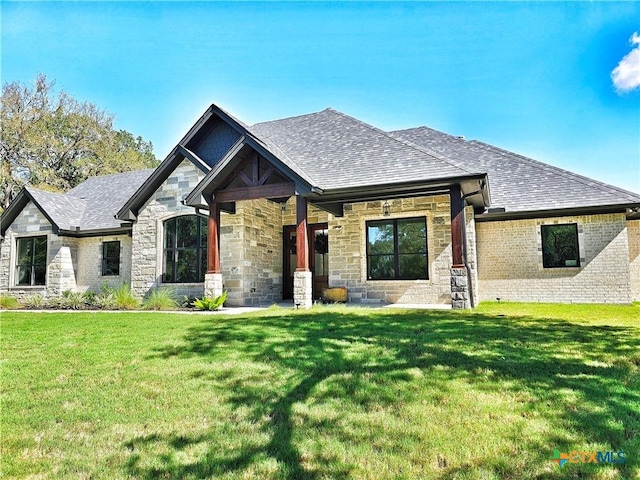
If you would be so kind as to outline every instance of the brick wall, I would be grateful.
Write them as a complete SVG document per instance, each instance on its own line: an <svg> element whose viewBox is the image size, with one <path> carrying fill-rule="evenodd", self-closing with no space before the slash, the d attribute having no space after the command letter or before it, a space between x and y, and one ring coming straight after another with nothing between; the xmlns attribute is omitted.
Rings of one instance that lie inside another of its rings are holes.
<svg viewBox="0 0 640 480"><path fill-rule="evenodd" d="M498 298L509 301L584 303L629 303L631 298L627 226L624 213L603 215L573 216L553 218L476 223L479 285L480 300L494 300ZM578 223L581 266L576 268L543 268L541 244L540 225L555 223Z"/></svg>
<svg viewBox="0 0 640 480"><path fill-rule="evenodd" d="M627 222L627 228L629 243L630 278L631 296L633 301L640 301L640 220L631 220Z"/></svg>
<svg viewBox="0 0 640 480"><path fill-rule="evenodd" d="M83 291L89 290L99 292L102 285L107 283L113 286L123 283L131 284L131 254L132 240L130 236L126 235L111 235L107 236L83 238L78 239L77 252L77 280L78 290ZM102 268L103 242L120 241L120 267L118 276L102 276Z"/></svg>

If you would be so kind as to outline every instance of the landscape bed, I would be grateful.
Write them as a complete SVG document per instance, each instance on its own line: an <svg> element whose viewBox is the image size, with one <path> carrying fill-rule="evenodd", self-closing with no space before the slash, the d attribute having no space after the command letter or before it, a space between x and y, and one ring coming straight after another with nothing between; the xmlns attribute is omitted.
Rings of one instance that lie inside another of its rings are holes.
<svg viewBox="0 0 640 480"><path fill-rule="evenodd" d="M188 315L156 313L54 312L1 312L2 406L2 475L8 478L284 478L408 478L483 479L638 478L640 466L640 306L544 305L493 303L468 312L355 308L342 306L323 306L304 311L274 307L257 313L233 315ZM552 457L573 452L615 452L607 458L617 462L588 463L575 456L561 467Z"/></svg>

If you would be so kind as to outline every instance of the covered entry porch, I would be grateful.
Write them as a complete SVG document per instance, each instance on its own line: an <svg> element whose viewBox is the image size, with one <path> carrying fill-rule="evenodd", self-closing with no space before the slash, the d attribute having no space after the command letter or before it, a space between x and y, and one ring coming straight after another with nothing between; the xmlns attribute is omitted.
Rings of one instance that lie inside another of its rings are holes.
<svg viewBox="0 0 640 480"><path fill-rule="evenodd" d="M242 138L240 142L205 178L187 198L185 203L208 212L207 272L205 278L205 295L218 296L226 289L230 294L236 289L253 289L251 275L260 276L259 262L270 261L272 266L269 275L277 275L281 296L299 307L309 308L325 287L347 287L350 301L368 303L428 303L451 304L454 309L472 307L473 267L468 258L469 233L466 225L473 219L473 205L484 203L487 194L484 176L475 176L389 186L342 189L334 192L320 189L270 155L269 151ZM409 222L423 225L425 249L416 253L424 256L427 267L425 275L405 278L400 275L379 278L371 274L372 257L370 233L374 227L388 224L395 235L391 241L397 269L401 226ZM259 217L262 227L253 227L266 235L266 224L273 241L244 241L238 262L246 266L241 274L233 274L222 255L226 242L233 241L226 225L241 210L248 224ZM274 272L276 262L280 265L278 273ZM253 209L241 207L256 204Z"/></svg>

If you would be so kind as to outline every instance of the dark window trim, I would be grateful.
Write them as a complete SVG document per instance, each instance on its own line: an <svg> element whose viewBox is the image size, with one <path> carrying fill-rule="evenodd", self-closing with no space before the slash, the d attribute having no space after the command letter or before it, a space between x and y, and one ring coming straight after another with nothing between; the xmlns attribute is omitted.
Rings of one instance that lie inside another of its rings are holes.
<svg viewBox="0 0 640 480"><path fill-rule="evenodd" d="M562 268L580 268L581 264L579 242L579 231L577 223L565 223L557 224L541 224L540 227L542 258L543 268L547 269ZM543 230L547 228L559 227L561 226L573 226L575 231L575 248L577 256L575 260L576 260L576 265L549 265L545 258L545 236Z"/></svg>
<svg viewBox="0 0 640 480"><path fill-rule="evenodd" d="M121 242L118 240L111 241L102 241L102 261L101 276L119 276L120 274L121 247ZM117 259L117 273L107 273L107 261ZM114 244L118 243L118 248L117 255L107 256L107 244Z"/></svg>
<svg viewBox="0 0 640 480"><path fill-rule="evenodd" d="M366 257L367 281L404 281L425 280L429 280L429 255L428 242L427 219L425 216L418 216L416 217L403 217L388 219L383 218L374 220L369 220L365 222L366 243ZM425 229L425 254L426 260L424 277L408 278L403 278L399 277L400 271L399 258L400 256L398 244L398 221L406 221L409 220L423 220ZM393 253L394 259L394 270L397 276L386 278L372 278L370 274L370 262L369 260L371 256L383 256L383 254L370 254L369 249L369 225L372 223L393 223L393 237L394 249Z"/></svg>
<svg viewBox="0 0 640 480"><path fill-rule="evenodd" d="M163 221L162 248L163 253L162 276L162 283L175 284L184 284L203 283L206 270L206 266L202 269L202 265L203 255L206 259L207 251L207 242L201 243L203 228L207 234L208 224L208 217L196 214L187 214L185 215L180 215L169 218ZM176 279L178 264L177 260L179 251L192 250L195 248L196 252L196 273L198 280L186 282L171 280L167 280L166 267L168 254L173 257L172 264L172 278ZM194 217L198 219L197 226L197 243L195 247L177 247L177 231L178 219L186 217ZM173 240L174 247L167 247L166 240L167 224L174 221Z"/></svg>
<svg viewBox="0 0 640 480"><path fill-rule="evenodd" d="M46 286L47 281L48 247L48 235L34 235L32 236L25 236L16 238L15 251L15 277L13 283L15 287L39 287ZM44 265L45 272L44 279L44 283L36 283L35 274L35 267L38 265L34 263L35 251L35 243L36 239L44 239L45 250L44 261ZM19 263L19 243L26 240L30 241L32 244L30 263L23 264ZM20 278L19 271L20 267L29 267L29 284L18 284Z"/></svg>

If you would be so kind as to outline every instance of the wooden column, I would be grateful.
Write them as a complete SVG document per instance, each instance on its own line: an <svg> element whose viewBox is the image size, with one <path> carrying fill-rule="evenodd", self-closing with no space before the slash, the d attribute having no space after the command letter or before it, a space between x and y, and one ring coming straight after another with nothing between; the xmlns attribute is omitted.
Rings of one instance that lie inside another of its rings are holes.
<svg viewBox="0 0 640 480"><path fill-rule="evenodd" d="M220 209L218 204L213 195L209 204L208 235L207 246L208 259L207 268L207 274L217 274L221 273L220 264L220 250L219 246L220 242Z"/></svg>
<svg viewBox="0 0 640 480"><path fill-rule="evenodd" d="M296 195L296 226L296 252L297 256L296 271L309 271L308 235L307 232L307 200L300 195Z"/></svg>
<svg viewBox="0 0 640 480"><path fill-rule="evenodd" d="M463 233L464 225L464 201L463 201L459 185L453 185L450 190L451 227L452 251L453 268L460 268L464 267L463 254L463 241L464 237Z"/></svg>

